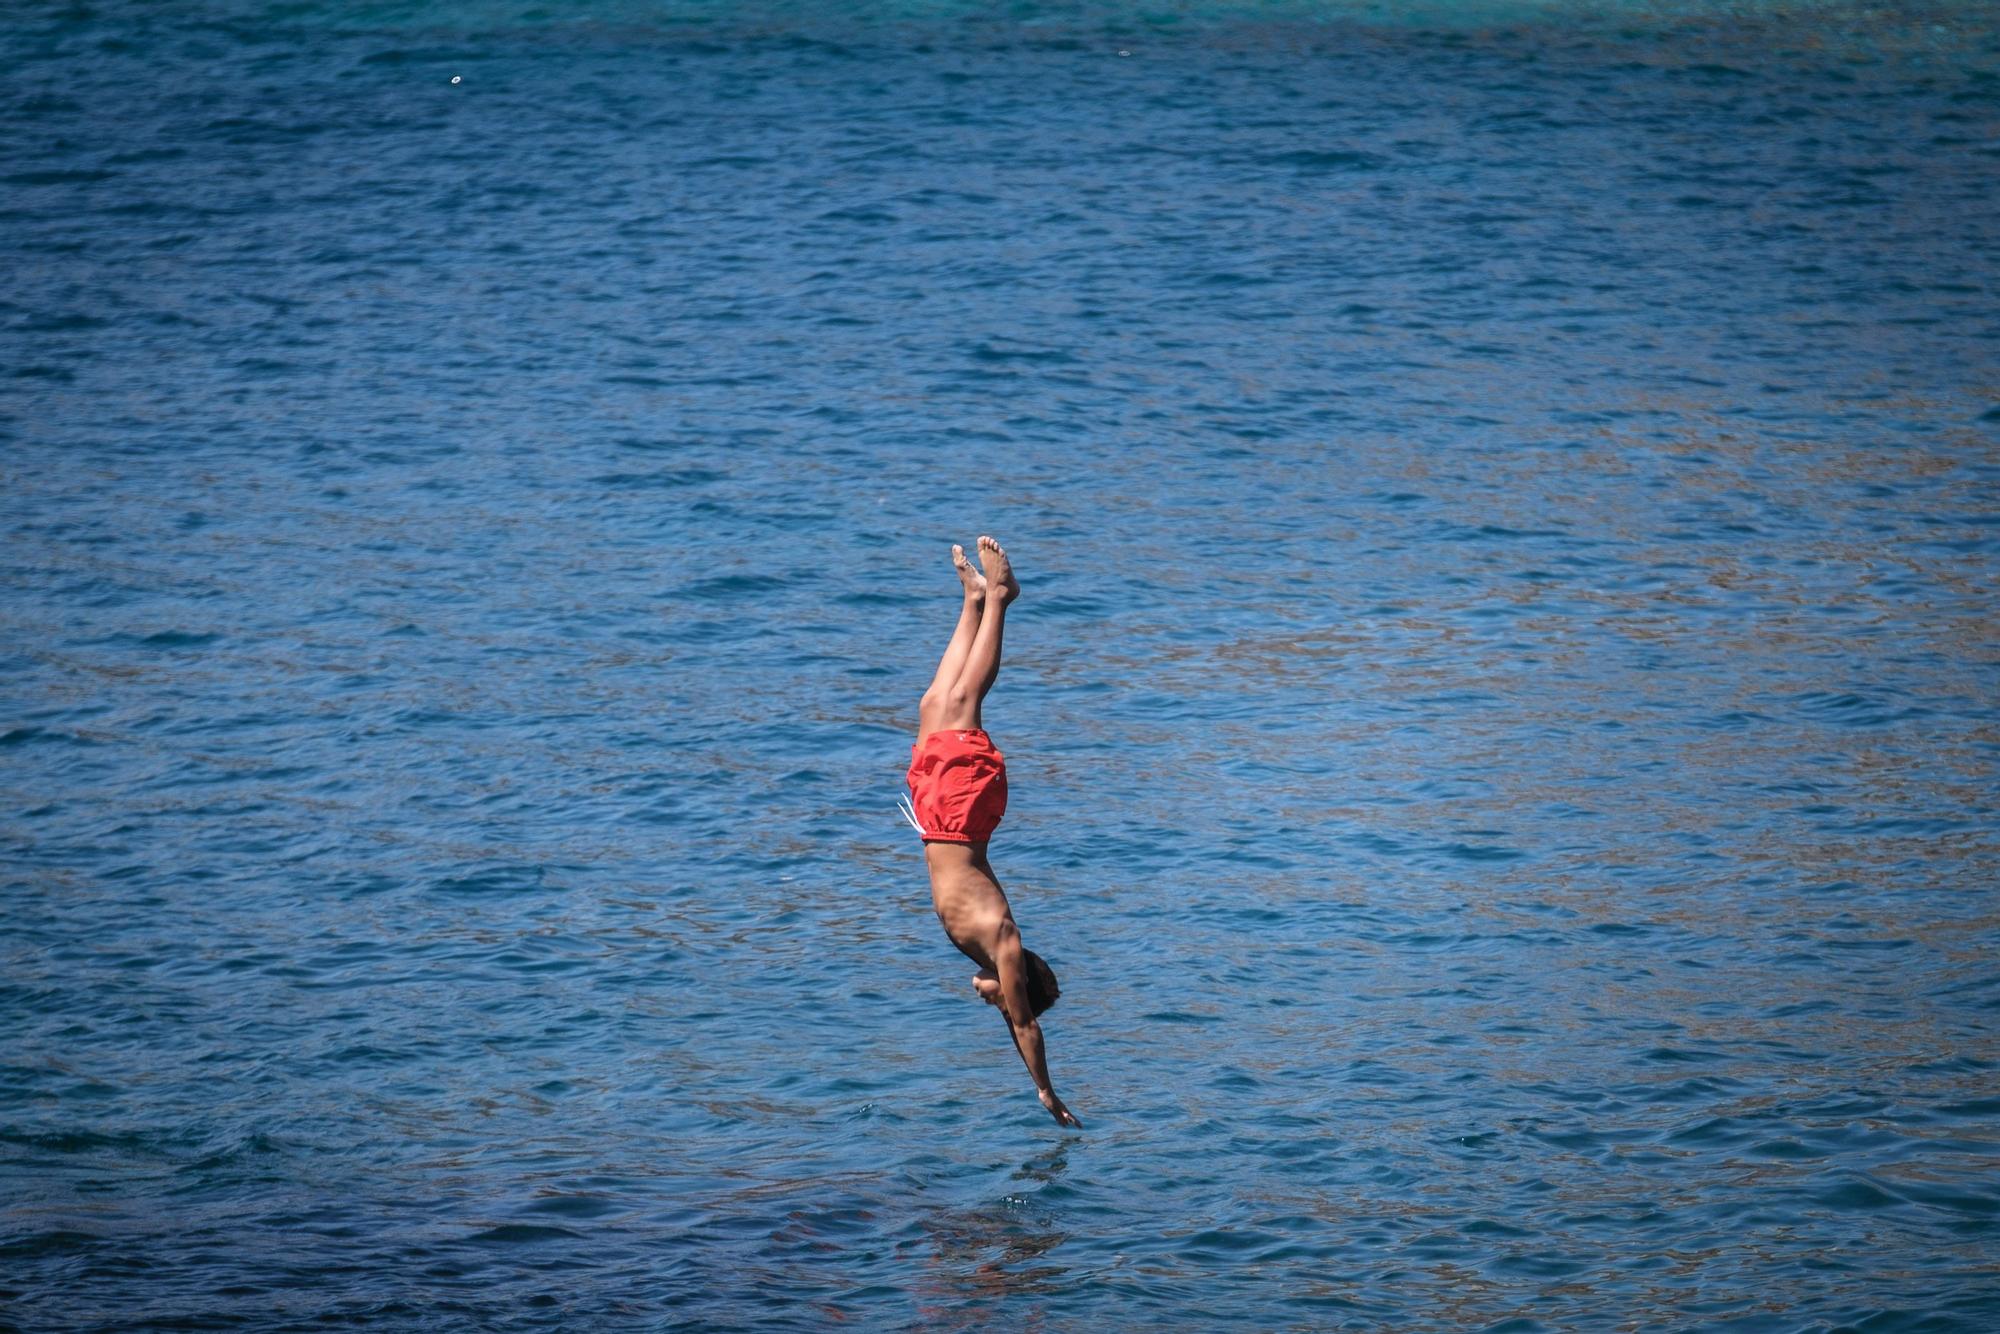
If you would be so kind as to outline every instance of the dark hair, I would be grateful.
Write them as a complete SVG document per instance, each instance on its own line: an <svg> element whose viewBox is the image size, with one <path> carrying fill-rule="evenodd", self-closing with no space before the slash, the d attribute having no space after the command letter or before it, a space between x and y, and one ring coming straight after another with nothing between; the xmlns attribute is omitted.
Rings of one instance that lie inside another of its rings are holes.
<svg viewBox="0 0 2000 1334"><path fill-rule="evenodd" d="M1042 957L1030 950L1023 949L1023 960L1025 967L1027 992L1031 1014L1038 1016L1052 1006L1060 996L1060 988L1054 972Z"/></svg>

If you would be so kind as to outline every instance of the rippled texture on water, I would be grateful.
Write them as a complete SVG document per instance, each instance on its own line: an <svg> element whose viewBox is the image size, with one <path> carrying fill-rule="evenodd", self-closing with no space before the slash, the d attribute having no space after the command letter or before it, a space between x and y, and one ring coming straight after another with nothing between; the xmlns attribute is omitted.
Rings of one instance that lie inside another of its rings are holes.
<svg viewBox="0 0 2000 1334"><path fill-rule="evenodd" d="M1992 1329L2000 1106L1995 1096L1996 360L2000 43L1982 11L1426 8L1399 24L1303 6L922 6L836 18L816 6L17 6L0 30L0 474L6 594L0 609L0 1320L43 1330L375 1321L389 1327L1908 1329ZM988 530L1010 542L1027 584L987 723L1010 758L1013 801L994 854L1027 934L1065 984L1047 1027L1055 1076L1090 1130L1058 1131L931 916L919 856L893 811L916 701L954 613L945 545Z"/></svg>

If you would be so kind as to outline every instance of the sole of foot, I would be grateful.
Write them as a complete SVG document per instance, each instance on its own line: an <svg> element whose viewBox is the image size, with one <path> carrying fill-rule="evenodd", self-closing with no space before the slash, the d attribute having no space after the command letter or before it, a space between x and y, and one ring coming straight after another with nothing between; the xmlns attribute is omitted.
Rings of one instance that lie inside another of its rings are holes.
<svg viewBox="0 0 2000 1334"><path fill-rule="evenodd" d="M981 535L977 541L977 547L989 589L996 589L1004 602L1010 602L1020 595L1020 588L1011 568L1011 564L1003 547L989 536Z"/></svg>

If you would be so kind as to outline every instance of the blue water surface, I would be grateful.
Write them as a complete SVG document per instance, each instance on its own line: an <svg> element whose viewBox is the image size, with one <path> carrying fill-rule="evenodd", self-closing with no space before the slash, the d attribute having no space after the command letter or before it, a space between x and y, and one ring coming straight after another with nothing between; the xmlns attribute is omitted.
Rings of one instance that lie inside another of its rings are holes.
<svg viewBox="0 0 2000 1334"><path fill-rule="evenodd" d="M1172 3L34 3L0 20L0 1325L27 1330L387 1328L1989 1331L2000 1326L1999 874L2000 26L1983 6ZM1009 759L1013 803L992 852L1026 934L1065 988L1045 1023L1055 1080L1089 1129L1057 1128L933 917L917 845L894 813L917 703L957 609L949 543L1004 539L1025 582L986 722Z"/></svg>

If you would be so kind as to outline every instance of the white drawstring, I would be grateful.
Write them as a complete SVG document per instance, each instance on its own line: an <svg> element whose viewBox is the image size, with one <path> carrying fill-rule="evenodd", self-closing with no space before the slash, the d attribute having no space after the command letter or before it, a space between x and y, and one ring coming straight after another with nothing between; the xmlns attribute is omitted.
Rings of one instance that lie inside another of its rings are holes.
<svg viewBox="0 0 2000 1334"><path fill-rule="evenodd" d="M913 807L907 795L899 794L898 799L898 808L899 812L910 826L921 836L926 832L918 821Z"/></svg>

